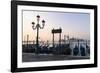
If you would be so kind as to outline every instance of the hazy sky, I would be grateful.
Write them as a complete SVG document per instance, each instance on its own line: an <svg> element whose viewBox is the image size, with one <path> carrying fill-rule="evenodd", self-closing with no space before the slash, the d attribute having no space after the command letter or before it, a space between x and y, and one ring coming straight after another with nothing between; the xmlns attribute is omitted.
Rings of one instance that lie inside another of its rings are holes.
<svg viewBox="0 0 100 73"><path fill-rule="evenodd" d="M32 24L31 24L34 20L35 24L37 24L37 20L36 16L39 15L40 15L40 25L42 26L41 20L42 21L44 19L46 21L44 29L40 29L39 31L39 35L40 39L39 40L47 41L46 40L52 41L52 35L51 31L53 28L56 29L60 28L61 26L62 30L62 40L64 37L64 35L70 35L68 36L73 37L85 39L90 39L90 14L86 13L76 13L68 12L70 13L64 12L54 12L38 11L23 11L23 22L22 20L23 24L22 22L23 26L23 40L27 40L26 39L27 34L29 34L29 40L36 40L36 30L33 30L32 28ZM55 34L55 40L58 40L59 36L59 34Z"/></svg>

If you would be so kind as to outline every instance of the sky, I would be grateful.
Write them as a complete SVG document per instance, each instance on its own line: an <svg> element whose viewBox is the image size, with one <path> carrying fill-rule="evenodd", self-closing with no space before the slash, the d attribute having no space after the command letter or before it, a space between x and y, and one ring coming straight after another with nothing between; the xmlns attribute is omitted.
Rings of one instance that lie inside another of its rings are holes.
<svg viewBox="0 0 100 73"><path fill-rule="evenodd" d="M39 40L44 41L48 41L46 40L52 41L52 34L51 32L53 28L55 29L59 29L61 26L62 30L62 39L64 39L64 35L69 35L70 38L75 37L75 38L88 39L89 41L90 37L90 14L88 13L80 13L76 12L78 13L72 12L54 12L50 11L52 12L48 11L49 12L45 11L35 11L29 10L31 11L26 10L22 11L22 24L23 32L22 30L23 34L23 40L25 41L27 39L27 35L29 35L29 40L36 40L36 35L37 31L32 29L32 22L35 22L35 26L37 23L37 17L35 16L40 15L40 24L42 27L42 22L43 18L45 20L45 24L44 29L39 29L39 38L40 36ZM59 38L59 34L55 34L55 40L56 42Z"/></svg>

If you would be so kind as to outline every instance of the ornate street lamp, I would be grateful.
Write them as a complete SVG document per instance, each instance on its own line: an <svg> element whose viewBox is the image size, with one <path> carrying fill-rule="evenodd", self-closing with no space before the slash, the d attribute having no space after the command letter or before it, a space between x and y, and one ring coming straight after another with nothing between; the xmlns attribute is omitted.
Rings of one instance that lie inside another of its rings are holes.
<svg viewBox="0 0 100 73"><path fill-rule="evenodd" d="M42 20L42 25L41 27L39 23L40 19L40 17L41 16L37 15L37 23L35 27L35 22L32 22L32 26L33 30L37 29L37 34L36 41L36 45L37 49L36 47L36 53L38 53L39 43L39 39L38 41L39 35L39 29L43 29L45 25L45 20Z"/></svg>

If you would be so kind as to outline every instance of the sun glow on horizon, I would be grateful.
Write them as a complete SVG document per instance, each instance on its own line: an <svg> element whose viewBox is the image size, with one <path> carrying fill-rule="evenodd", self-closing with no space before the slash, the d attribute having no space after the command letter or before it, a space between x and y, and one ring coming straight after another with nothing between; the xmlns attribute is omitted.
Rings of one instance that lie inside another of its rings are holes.
<svg viewBox="0 0 100 73"><path fill-rule="evenodd" d="M29 11L25 10L27 11L23 11L23 32L22 30L23 34L23 40L27 40L27 35L29 35L29 40L36 40L37 32L37 31L32 29L32 22L34 21L36 26L37 22L37 20L36 16L39 15L40 15L40 25L42 26L42 22L41 21L44 19L46 21L45 24L44 29L39 29L39 38L40 36L39 40L45 41L50 40L48 41L52 41L52 34L51 32L53 28L55 29L59 29L60 26L62 29L62 40L64 37L64 35L69 35L72 39L72 37L84 39L88 39L89 41L90 37L90 14L86 13L85 14L83 13L69 13L65 12L67 13L63 12L65 13L61 12L51 12L35 11ZM55 42L57 39L57 42L59 37L57 36L60 34L55 34Z"/></svg>

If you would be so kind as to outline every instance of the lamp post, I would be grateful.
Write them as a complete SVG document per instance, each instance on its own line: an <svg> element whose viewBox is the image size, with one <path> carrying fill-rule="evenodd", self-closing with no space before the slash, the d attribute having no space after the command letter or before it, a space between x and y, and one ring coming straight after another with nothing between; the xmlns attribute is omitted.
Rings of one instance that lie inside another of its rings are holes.
<svg viewBox="0 0 100 73"><path fill-rule="evenodd" d="M39 42L38 37L39 39L39 29L43 29L45 25L45 20L42 20L42 25L41 27L39 23L40 19L40 17L41 16L37 15L37 23L35 27L35 22L32 22L32 26L33 30L37 29L37 33L36 42L36 53L38 53Z"/></svg>

